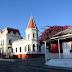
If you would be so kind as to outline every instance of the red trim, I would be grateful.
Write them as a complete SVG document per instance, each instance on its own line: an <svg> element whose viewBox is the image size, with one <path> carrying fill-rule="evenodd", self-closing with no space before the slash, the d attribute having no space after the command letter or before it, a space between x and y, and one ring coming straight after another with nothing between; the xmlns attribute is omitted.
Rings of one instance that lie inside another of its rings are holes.
<svg viewBox="0 0 72 72"><path fill-rule="evenodd" d="M28 59L37 57L42 56L44 56L44 54L17 54L19 55L15 55L13 56L18 56L19 59Z"/></svg>

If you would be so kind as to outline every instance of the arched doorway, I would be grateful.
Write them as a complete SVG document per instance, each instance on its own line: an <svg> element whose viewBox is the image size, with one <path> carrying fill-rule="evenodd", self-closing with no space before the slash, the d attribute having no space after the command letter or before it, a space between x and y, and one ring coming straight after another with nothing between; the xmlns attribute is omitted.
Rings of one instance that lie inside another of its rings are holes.
<svg viewBox="0 0 72 72"><path fill-rule="evenodd" d="M33 44L33 51L35 51L35 44Z"/></svg>
<svg viewBox="0 0 72 72"><path fill-rule="evenodd" d="M31 47L32 46L28 45L28 51L31 51Z"/></svg>

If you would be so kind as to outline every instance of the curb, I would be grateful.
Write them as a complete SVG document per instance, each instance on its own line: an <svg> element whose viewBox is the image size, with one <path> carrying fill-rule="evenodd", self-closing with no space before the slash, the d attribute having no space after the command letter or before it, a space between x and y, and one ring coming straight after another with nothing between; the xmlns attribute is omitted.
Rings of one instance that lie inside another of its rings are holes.
<svg viewBox="0 0 72 72"><path fill-rule="evenodd" d="M42 66L42 68L49 69L53 69L60 70L71 71L72 71L72 68L65 67L61 67L51 66Z"/></svg>
<svg viewBox="0 0 72 72"><path fill-rule="evenodd" d="M0 59L0 61L11 62L21 61L22 60L14 59Z"/></svg>
<svg viewBox="0 0 72 72"><path fill-rule="evenodd" d="M39 68L48 69L52 69L61 70L68 71L72 71L72 68L65 67L61 67L51 66L46 65L42 66L34 65L29 65L31 66Z"/></svg>

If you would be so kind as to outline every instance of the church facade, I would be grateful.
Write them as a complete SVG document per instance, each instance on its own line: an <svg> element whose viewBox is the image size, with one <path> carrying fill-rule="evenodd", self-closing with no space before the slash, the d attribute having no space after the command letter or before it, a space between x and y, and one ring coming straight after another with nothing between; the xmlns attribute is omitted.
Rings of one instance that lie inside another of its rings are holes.
<svg viewBox="0 0 72 72"><path fill-rule="evenodd" d="M21 59L30 58L37 57L43 55L44 55L44 48L42 52L41 48L39 47L38 34L38 30L33 18L33 16L31 16L26 30L25 29L26 34L26 38L25 39L21 37L21 35L18 29L8 28L8 27L1 31L0 34L0 55L7 56L7 57L14 56L18 56L18 58L23 58Z"/></svg>

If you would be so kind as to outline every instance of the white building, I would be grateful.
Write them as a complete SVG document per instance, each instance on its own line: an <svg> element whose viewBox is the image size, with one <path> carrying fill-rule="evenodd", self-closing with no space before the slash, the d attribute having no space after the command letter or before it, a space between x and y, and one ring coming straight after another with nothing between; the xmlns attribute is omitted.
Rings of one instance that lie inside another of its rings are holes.
<svg viewBox="0 0 72 72"><path fill-rule="evenodd" d="M44 54L45 53L41 50L40 52L39 46L38 35L38 30L36 25L32 16L31 17L29 23L26 30L25 29L26 34L26 38L24 39L23 40L18 29L8 28L8 27L1 31L0 34L0 54L2 55L6 55L7 57L12 56L18 56L18 58L22 58L22 59L26 58L30 58L39 56Z"/></svg>
<svg viewBox="0 0 72 72"><path fill-rule="evenodd" d="M67 29L56 34L54 36L48 40L44 41L45 43L45 55L46 65L55 66L64 67L68 67L72 68L72 26L68 28ZM50 42L51 46L51 52L47 52L46 49L47 51L46 44L48 42Z"/></svg>

